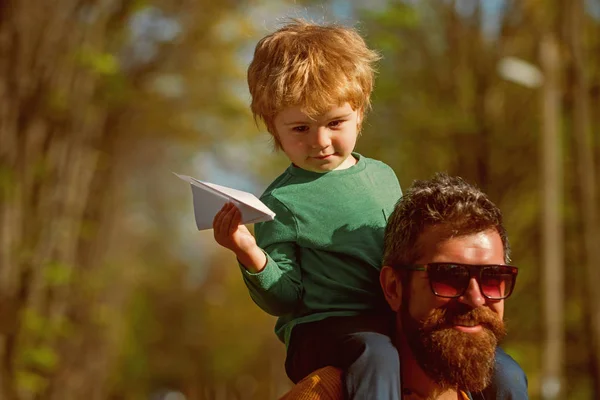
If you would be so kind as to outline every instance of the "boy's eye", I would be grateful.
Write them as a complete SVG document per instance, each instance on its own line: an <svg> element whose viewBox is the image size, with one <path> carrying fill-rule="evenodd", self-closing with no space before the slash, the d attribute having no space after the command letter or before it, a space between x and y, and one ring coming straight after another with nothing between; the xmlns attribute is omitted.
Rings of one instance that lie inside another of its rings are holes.
<svg viewBox="0 0 600 400"><path fill-rule="evenodd" d="M305 132L309 130L308 126L296 126L292 128L293 131L298 132Z"/></svg>
<svg viewBox="0 0 600 400"><path fill-rule="evenodd" d="M334 120L329 123L329 127L336 128L334 127L338 127L345 121L341 120Z"/></svg>

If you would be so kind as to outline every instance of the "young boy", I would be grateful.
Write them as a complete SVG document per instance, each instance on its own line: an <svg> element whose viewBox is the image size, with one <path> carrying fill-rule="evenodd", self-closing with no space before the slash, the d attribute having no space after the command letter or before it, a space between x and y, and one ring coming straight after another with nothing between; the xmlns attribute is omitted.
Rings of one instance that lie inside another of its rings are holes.
<svg viewBox="0 0 600 400"><path fill-rule="evenodd" d="M275 329L277 335L287 346L286 372L294 383L319 368L330 364L343 369L347 399L401 399L401 390L398 354L389 336L392 319L379 285L384 231L387 219L402 193L398 181L390 166L353 152L361 125L369 108L374 78L374 64L380 58L353 29L335 25L322 26L298 20L294 20L258 42L248 73L248 82L252 99L251 109L255 117L264 121L277 149L282 149L292 163L265 191L260 199L276 213L275 221L255 224L256 239L240 221L240 211L229 203L215 217L213 225L216 242L236 253L246 285L254 302L267 312L279 317ZM514 382L501 382L504 390ZM514 362L510 369L520 368Z"/></svg>

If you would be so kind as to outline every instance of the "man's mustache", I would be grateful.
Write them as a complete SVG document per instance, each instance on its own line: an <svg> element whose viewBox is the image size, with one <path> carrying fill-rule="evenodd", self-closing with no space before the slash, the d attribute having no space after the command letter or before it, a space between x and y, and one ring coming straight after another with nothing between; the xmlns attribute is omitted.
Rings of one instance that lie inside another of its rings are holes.
<svg viewBox="0 0 600 400"><path fill-rule="evenodd" d="M451 328L456 325L469 326L481 325L485 328L491 329L501 323L499 316L486 307L479 307L475 308L459 303L454 304L448 303L448 304L434 311L434 313L428 317L426 321L422 321L421 332L430 332L438 330Z"/></svg>

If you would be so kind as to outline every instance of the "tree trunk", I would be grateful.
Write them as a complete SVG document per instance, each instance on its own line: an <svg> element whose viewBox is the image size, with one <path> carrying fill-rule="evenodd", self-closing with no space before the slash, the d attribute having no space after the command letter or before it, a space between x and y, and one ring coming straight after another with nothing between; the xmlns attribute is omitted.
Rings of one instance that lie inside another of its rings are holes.
<svg viewBox="0 0 600 400"><path fill-rule="evenodd" d="M61 333L64 329L68 310L72 303L76 276L81 270L80 242L87 222L85 212L99 200L93 196L91 188L101 154L98 148L105 139L106 109L98 105L95 97L101 76L85 59L85 51L89 59L106 51L106 30L110 22L121 10L119 1L87 2L65 0L49 3L20 0L3 4L0 15L0 290L3 310L0 325L0 397L6 400L35 398L48 389L50 378L62 368L65 355L60 354ZM102 264L102 258L96 258L87 268ZM62 391L58 398L73 398ZM110 193L110 187L105 187L103 193ZM78 304L84 308L91 304Z"/></svg>
<svg viewBox="0 0 600 400"><path fill-rule="evenodd" d="M544 399L554 399L565 398L564 387L564 293L563 238L562 207L563 178L560 133L561 115L560 96L560 67L559 44L549 29L542 38L540 52L541 65L545 80L542 89L542 187L542 246L543 284L546 338L543 355L543 368L542 395Z"/></svg>
<svg viewBox="0 0 600 400"><path fill-rule="evenodd" d="M592 398L598 398L600 394L600 294L597 289L597 284L600 280L600 273L597 267L597 263L600 258L600 240L598 214L598 201L596 197L596 183L591 123L589 111L589 88L585 65L586 56L582 44L582 37L584 30L584 6L582 0L571 0L569 3L568 44L571 56L573 75L573 136L575 141L578 188L581 207L580 212L584 252L586 295L587 299L585 303L589 310L588 312L590 335L590 363L595 394Z"/></svg>

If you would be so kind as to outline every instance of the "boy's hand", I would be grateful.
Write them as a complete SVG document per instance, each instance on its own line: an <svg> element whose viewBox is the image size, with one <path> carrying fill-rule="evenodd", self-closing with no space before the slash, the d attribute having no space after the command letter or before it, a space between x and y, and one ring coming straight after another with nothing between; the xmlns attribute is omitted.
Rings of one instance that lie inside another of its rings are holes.
<svg viewBox="0 0 600 400"><path fill-rule="evenodd" d="M213 221L214 239L222 246L229 249L235 253L238 259L245 268L253 272L257 272L263 269L266 263L266 257L260 248L257 246L255 238L245 226L241 224L241 213L237 207L232 203L226 203L216 215Z"/></svg>
<svg viewBox="0 0 600 400"><path fill-rule="evenodd" d="M237 207L232 203L226 203L216 215L213 221L214 236L216 241L222 246L231 250L235 253L246 252L256 246L256 242L254 237L244 225L240 225L241 219L241 213Z"/></svg>

